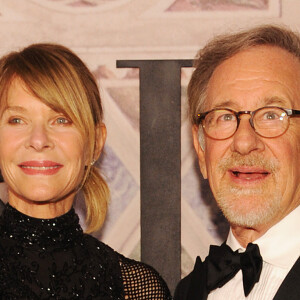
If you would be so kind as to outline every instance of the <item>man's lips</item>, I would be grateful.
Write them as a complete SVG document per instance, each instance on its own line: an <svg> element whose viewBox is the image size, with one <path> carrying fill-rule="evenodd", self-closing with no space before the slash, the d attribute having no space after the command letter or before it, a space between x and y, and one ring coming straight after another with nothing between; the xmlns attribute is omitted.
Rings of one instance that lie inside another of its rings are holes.
<svg viewBox="0 0 300 300"><path fill-rule="evenodd" d="M31 160L33 161L25 161L17 165L21 168L24 173L31 175L43 174L44 175L52 175L58 172L63 166L63 165L56 162L50 161L49 160L39 161Z"/></svg>
<svg viewBox="0 0 300 300"><path fill-rule="evenodd" d="M250 167L243 166L239 167L236 167L229 169L229 171L232 175L234 178L247 181L254 181L263 179L267 177L270 173L269 171L259 167Z"/></svg>

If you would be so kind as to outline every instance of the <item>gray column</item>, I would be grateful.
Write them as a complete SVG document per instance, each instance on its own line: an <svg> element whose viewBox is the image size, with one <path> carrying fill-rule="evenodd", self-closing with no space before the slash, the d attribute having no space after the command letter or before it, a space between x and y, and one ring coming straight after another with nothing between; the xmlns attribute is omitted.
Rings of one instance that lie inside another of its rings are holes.
<svg viewBox="0 0 300 300"><path fill-rule="evenodd" d="M117 68L140 68L140 159L141 181L141 257L142 261L151 265L164 277L172 293L181 276L181 137L180 133L181 127L181 67L192 67L192 60L126 60L117 62Z"/></svg>

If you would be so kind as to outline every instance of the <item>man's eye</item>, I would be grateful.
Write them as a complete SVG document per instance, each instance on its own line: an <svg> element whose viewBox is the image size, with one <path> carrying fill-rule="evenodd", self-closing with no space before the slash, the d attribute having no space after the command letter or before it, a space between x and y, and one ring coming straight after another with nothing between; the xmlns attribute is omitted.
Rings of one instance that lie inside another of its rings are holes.
<svg viewBox="0 0 300 300"><path fill-rule="evenodd" d="M230 121L234 120L235 116L232 114L223 114L225 115L221 115L220 118L221 121Z"/></svg>
<svg viewBox="0 0 300 300"><path fill-rule="evenodd" d="M278 114L277 114L273 112L267 112L269 113L265 113L264 118L268 120L274 120L279 118Z"/></svg>
<svg viewBox="0 0 300 300"><path fill-rule="evenodd" d="M267 111L269 112L265 112L261 117L262 121L271 121L280 120L282 116L283 115L278 112L272 111Z"/></svg>

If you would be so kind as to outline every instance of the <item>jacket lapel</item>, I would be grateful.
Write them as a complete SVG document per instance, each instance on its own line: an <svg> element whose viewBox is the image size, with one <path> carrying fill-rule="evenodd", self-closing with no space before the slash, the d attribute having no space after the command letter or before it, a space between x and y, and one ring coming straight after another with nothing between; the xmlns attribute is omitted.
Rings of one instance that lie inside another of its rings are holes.
<svg viewBox="0 0 300 300"><path fill-rule="evenodd" d="M298 259L286 277L282 283L275 296L273 300L287 300L285 299L292 300L299 300L300 298L300 258L298 258Z"/></svg>
<svg viewBox="0 0 300 300"><path fill-rule="evenodd" d="M188 292L187 300L206 300L208 296L206 285L206 274L205 263L202 262L199 256L198 256L196 260L195 266L194 269L191 274L191 279L190 286Z"/></svg>

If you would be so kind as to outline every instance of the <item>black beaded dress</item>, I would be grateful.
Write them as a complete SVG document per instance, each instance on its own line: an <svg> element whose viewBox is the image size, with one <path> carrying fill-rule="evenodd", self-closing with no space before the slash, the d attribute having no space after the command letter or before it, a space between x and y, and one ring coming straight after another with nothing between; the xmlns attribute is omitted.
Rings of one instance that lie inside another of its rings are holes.
<svg viewBox="0 0 300 300"><path fill-rule="evenodd" d="M79 224L79 219L73 208L68 213L53 219L36 219L23 214L7 204L0 218L0 299L104 299L112 299L116 300L123 299L171 299L169 291L164 281L153 268L142 263L126 258L90 235L84 234Z"/></svg>

